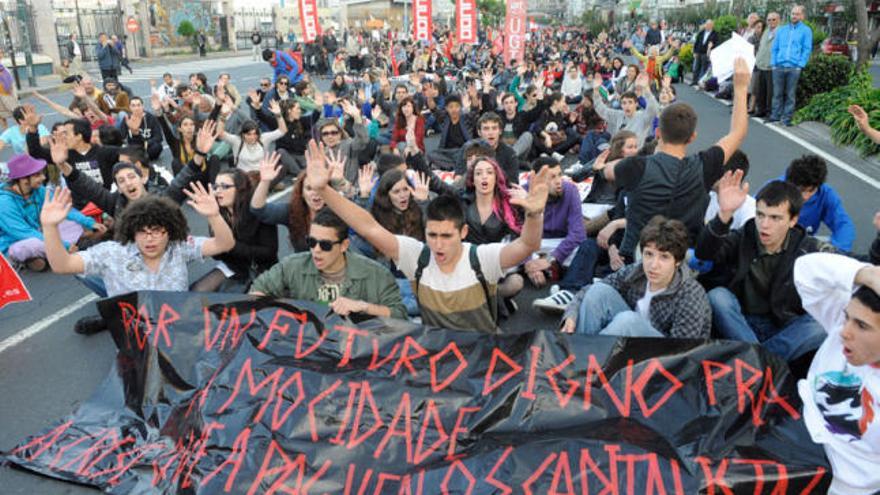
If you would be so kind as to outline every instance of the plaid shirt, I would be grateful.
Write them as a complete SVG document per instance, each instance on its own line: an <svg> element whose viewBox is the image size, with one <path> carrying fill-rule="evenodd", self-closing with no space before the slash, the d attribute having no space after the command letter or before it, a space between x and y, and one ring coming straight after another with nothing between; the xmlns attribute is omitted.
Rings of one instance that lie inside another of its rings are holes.
<svg viewBox="0 0 880 495"><path fill-rule="evenodd" d="M662 292L653 297L650 304L650 323L657 330L672 338L696 338L705 339L710 337L712 318L711 308L705 291L693 276L686 264L682 263L669 286ZM641 262L626 266L608 276L599 282L609 285L619 292L628 305L635 310L637 303L645 294L647 281ZM581 289L566 309L565 318L577 319L578 310L589 286Z"/></svg>

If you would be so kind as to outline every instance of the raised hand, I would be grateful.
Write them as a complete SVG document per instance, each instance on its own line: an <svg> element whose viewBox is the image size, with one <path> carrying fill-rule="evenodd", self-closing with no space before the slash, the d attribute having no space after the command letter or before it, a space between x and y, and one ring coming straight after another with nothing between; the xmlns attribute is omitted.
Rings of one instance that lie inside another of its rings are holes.
<svg viewBox="0 0 880 495"><path fill-rule="evenodd" d="M368 198L377 180L374 176L376 168L375 162L369 162L358 170L358 187L361 197Z"/></svg>
<svg viewBox="0 0 880 495"><path fill-rule="evenodd" d="M672 77L666 74L663 78L662 83L662 87L665 88L670 88L672 83Z"/></svg>
<svg viewBox="0 0 880 495"><path fill-rule="evenodd" d="M77 82L73 84L71 91L71 92L75 97L80 98L85 98L88 96L87 95L83 86L78 82Z"/></svg>
<svg viewBox="0 0 880 495"><path fill-rule="evenodd" d="M313 190L319 191L326 187L330 180L330 170L326 162L323 143L319 144L315 140L311 140L305 153L307 176Z"/></svg>
<svg viewBox="0 0 880 495"><path fill-rule="evenodd" d="M330 170L331 180L340 180L344 178L345 165L347 161L347 157L343 154L341 148L335 151L331 149L326 151L326 163Z"/></svg>
<svg viewBox="0 0 880 495"><path fill-rule="evenodd" d="M427 201L429 194L429 178L424 172L413 174L412 180L415 187L408 186L413 197L417 201Z"/></svg>
<svg viewBox="0 0 880 495"><path fill-rule="evenodd" d="M259 166L259 174L261 182L271 182L275 180L280 173L282 165L280 163L281 155L277 152L273 152L271 155L267 153L265 155Z"/></svg>
<svg viewBox="0 0 880 495"><path fill-rule="evenodd" d="M219 215L220 208L214 193L213 187L209 185L207 190L200 182L192 182L189 189L184 189L183 191L189 199L187 202L199 215L208 218Z"/></svg>
<svg viewBox="0 0 880 495"><path fill-rule="evenodd" d="M636 86L644 89L648 89L650 80L648 74L643 72L637 76L636 81Z"/></svg>
<svg viewBox="0 0 880 495"><path fill-rule="evenodd" d="M144 117L143 111L137 113L133 112L129 114L126 120L126 124L129 129L133 131L139 130L143 121Z"/></svg>
<svg viewBox="0 0 880 495"><path fill-rule="evenodd" d="M747 89L751 79L751 72L744 58L738 56L734 61L734 73L733 77L734 87L743 90Z"/></svg>
<svg viewBox="0 0 880 495"><path fill-rule="evenodd" d="M38 113L33 105L23 105L22 110L25 122L25 124L35 132L37 131L38 127L42 120L42 116Z"/></svg>
<svg viewBox="0 0 880 495"><path fill-rule="evenodd" d="M277 117L281 117L281 111L279 103L277 100L274 100L269 103L269 108L271 113Z"/></svg>
<svg viewBox="0 0 880 495"><path fill-rule="evenodd" d="M529 188L528 195L524 198L511 198L511 203L521 207L525 212L527 216L542 214L549 194L549 175L550 171L549 167L545 166L536 174L532 172L529 177Z"/></svg>
<svg viewBox="0 0 880 495"><path fill-rule="evenodd" d="M376 104L371 107L371 116L372 120L375 120L379 118L382 114L382 110L380 105Z"/></svg>
<svg viewBox="0 0 880 495"><path fill-rule="evenodd" d="M211 149L218 136L217 125L215 121L211 120L206 120L199 131L196 140L196 149L202 153L207 154Z"/></svg>
<svg viewBox="0 0 880 495"><path fill-rule="evenodd" d="M56 226L65 220L72 208L72 200L70 191L66 188L47 188L43 205L40 215L40 220L43 227L52 227Z"/></svg>
<svg viewBox="0 0 880 495"><path fill-rule="evenodd" d="M610 149L606 149L597 156L593 163L592 168L595 171L600 171L604 169L607 165L606 161L610 153Z"/></svg>
<svg viewBox="0 0 880 495"><path fill-rule="evenodd" d="M68 158L68 147L65 140L52 136L50 139L50 151L52 162L56 165L61 166L67 162ZM61 173L64 173L63 169Z"/></svg>
<svg viewBox="0 0 880 495"><path fill-rule="evenodd" d="M729 221L733 214L745 201L748 195L749 188L749 184L743 181L743 170L738 170L734 172L730 171L725 173L719 181L718 188L719 217L726 223Z"/></svg>
<svg viewBox="0 0 880 495"><path fill-rule="evenodd" d="M250 89L248 92L248 96L250 100L252 106L259 107L261 103L261 97L259 93L256 89Z"/></svg>
<svg viewBox="0 0 880 495"><path fill-rule="evenodd" d="M869 116L861 106L857 105L850 105L847 110L853 117L857 124L861 127L865 127L869 126Z"/></svg>
<svg viewBox="0 0 880 495"><path fill-rule="evenodd" d="M482 75L482 83L484 91L488 91L492 86L493 74L492 69L484 69Z"/></svg>
<svg viewBox="0 0 880 495"><path fill-rule="evenodd" d="M160 98L158 94L155 93L150 96L151 107L154 112L158 114L162 111L162 106Z"/></svg>

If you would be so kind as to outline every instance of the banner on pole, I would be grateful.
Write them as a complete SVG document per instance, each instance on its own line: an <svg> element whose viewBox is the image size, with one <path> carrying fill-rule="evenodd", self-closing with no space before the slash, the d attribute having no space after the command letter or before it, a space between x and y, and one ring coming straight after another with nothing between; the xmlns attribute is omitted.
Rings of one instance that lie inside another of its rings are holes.
<svg viewBox="0 0 880 495"><path fill-rule="evenodd" d="M303 41L306 43L312 43L322 34L318 16L317 0L298 0L300 15L300 22L303 35Z"/></svg>
<svg viewBox="0 0 880 495"><path fill-rule="evenodd" d="M476 0L457 0L456 5L457 34L456 38L459 43L469 44L473 44L477 42L477 9Z"/></svg>
<svg viewBox="0 0 880 495"><path fill-rule="evenodd" d="M424 41L429 42L433 39L432 35L433 31L432 20L432 0L413 0L413 35L415 41Z"/></svg>
<svg viewBox="0 0 880 495"><path fill-rule="evenodd" d="M20 302L26 302L32 300L29 292L18 274L1 252L0 255L0 309L9 304Z"/></svg>
<svg viewBox="0 0 880 495"><path fill-rule="evenodd" d="M0 456L23 469L117 493L371 493L420 494L445 493L824 493L832 477L822 447L812 442L801 417L796 382L783 361L758 347L741 342L664 339L620 339L566 335L552 330L502 336L422 327L398 320L374 319L355 324L330 312L326 305L230 295L141 291L98 303L118 348L117 363L93 396L70 416Z"/></svg>
<svg viewBox="0 0 880 495"><path fill-rule="evenodd" d="M527 4L527 0L508 0L505 22L504 39L504 61L507 66L513 61L522 61L524 57L526 28Z"/></svg>

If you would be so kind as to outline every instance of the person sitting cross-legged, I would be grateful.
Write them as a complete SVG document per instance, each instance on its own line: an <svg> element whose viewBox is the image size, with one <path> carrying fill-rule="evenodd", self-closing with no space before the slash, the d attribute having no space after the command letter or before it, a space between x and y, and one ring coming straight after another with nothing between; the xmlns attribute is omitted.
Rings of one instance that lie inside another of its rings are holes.
<svg viewBox="0 0 880 495"><path fill-rule="evenodd" d="M643 337L709 338L711 328L711 312L705 291L692 275L684 260L688 243L688 233L683 223L656 215L641 232L640 243L642 254L641 262L628 265L598 282L584 287L566 309L562 322L562 331L567 333Z"/></svg>
<svg viewBox="0 0 880 495"><path fill-rule="evenodd" d="M309 251L289 255L255 280L250 288L251 294L279 298L291 298L326 303L337 314L344 317L352 313L367 316L406 318L406 312L397 283L389 270L380 264L354 252L349 252L348 226L335 214L326 207L317 212L309 227L308 245Z"/></svg>

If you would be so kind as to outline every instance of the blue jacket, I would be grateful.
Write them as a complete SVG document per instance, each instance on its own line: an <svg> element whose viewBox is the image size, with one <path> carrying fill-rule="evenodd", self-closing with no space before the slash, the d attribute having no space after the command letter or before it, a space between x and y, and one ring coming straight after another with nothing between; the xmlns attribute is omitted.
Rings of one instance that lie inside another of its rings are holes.
<svg viewBox="0 0 880 495"><path fill-rule="evenodd" d="M11 190L10 185L6 184L0 190L0 252L6 254L10 246L19 241L30 238L36 238L43 241L43 235L41 230L40 215L46 192L45 185L33 191L29 199L25 200L25 198ZM84 215L76 209L72 209L66 218L75 222L90 230L94 227L95 221L91 218Z"/></svg>
<svg viewBox="0 0 880 495"><path fill-rule="evenodd" d="M96 57L98 61L99 68L102 70L111 70L119 68L119 58L121 57L111 42L105 46L100 44L96 45Z"/></svg>
<svg viewBox="0 0 880 495"><path fill-rule="evenodd" d="M822 222L831 230L831 244L836 248L847 253L851 252L856 233L854 224L847 213L837 192L827 184L823 184L809 200L804 203L800 211L798 222L806 231L810 235L816 236ZM779 180L785 180L784 174Z"/></svg>
<svg viewBox="0 0 880 495"><path fill-rule="evenodd" d="M275 50L275 59L273 84L280 76L285 75L289 78L291 87L302 79L302 75L300 71L299 66L295 60L288 54L280 50Z"/></svg>
<svg viewBox="0 0 880 495"><path fill-rule="evenodd" d="M771 67L792 68L802 68L806 66L812 51L812 32L811 28L802 22L795 24L790 23L780 27L777 29L771 52Z"/></svg>

